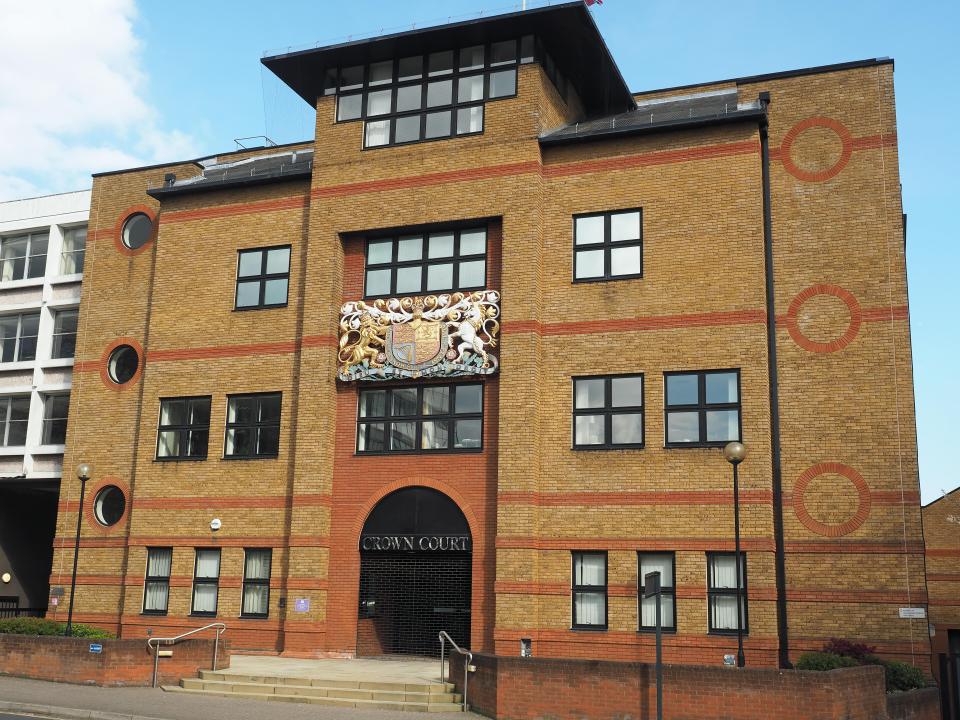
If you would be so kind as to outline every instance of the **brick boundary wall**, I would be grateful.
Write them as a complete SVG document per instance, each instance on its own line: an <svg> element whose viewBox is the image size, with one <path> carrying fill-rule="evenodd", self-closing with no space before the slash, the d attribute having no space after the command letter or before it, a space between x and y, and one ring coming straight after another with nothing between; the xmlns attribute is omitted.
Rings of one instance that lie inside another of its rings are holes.
<svg viewBox="0 0 960 720"><path fill-rule="evenodd" d="M877 666L842 669L829 672L784 671L767 669L664 665L664 720L801 720L939 720L939 696L935 688L886 696L883 669ZM473 657L476 670L469 676L468 701L471 709L489 717L516 720L623 720L651 720L656 717L655 669L652 664L586 660L507 657L478 654ZM463 656L451 657L450 679L462 693Z"/></svg>
<svg viewBox="0 0 960 720"><path fill-rule="evenodd" d="M147 649L146 640L98 639L0 634L0 675L6 675L61 682L107 686L149 686L152 680L153 656ZM199 669L209 669L212 661L214 640L209 639L193 639L172 645L173 657L160 657L158 684L178 684L182 677L195 677ZM218 656L218 669L230 668L229 643L221 638ZM90 643L102 644L102 653L90 653Z"/></svg>

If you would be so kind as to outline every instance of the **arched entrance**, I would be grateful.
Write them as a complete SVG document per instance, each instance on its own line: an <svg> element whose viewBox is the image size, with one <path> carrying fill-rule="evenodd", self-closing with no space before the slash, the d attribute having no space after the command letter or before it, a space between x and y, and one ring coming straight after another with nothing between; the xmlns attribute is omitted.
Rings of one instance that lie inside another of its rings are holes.
<svg viewBox="0 0 960 720"><path fill-rule="evenodd" d="M458 506L447 495L430 488L417 486L398 490L386 496L374 507L363 526L359 543L361 562L358 617L357 655L403 654L432 656L439 653L438 633L444 629L460 646L469 647L470 631L472 537L467 520Z"/></svg>

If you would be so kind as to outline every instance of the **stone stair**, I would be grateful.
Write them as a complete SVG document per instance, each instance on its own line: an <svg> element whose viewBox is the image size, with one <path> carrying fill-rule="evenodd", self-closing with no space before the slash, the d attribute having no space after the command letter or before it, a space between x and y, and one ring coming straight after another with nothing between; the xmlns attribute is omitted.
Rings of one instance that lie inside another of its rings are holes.
<svg viewBox="0 0 960 720"><path fill-rule="evenodd" d="M178 686L163 686L164 691L184 694L209 695L344 707L429 712L462 712L462 695L454 693L454 686L449 683L415 683L325 679L304 677L258 676L219 671L201 670L198 678L183 678Z"/></svg>

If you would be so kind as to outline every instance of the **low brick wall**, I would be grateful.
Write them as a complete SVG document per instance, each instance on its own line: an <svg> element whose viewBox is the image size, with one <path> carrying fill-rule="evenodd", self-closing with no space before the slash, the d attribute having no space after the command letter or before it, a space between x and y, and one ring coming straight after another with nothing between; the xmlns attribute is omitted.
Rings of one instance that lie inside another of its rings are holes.
<svg viewBox="0 0 960 720"><path fill-rule="evenodd" d="M852 668L825 672L784 671L767 669L664 665L664 720L788 720L884 720L888 718L883 669L877 666ZM623 720L651 720L656 717L656 690L654 665L605 661L527 658L474 655L475 672L469 676L468 703L476 711L490 717L517 720ZM935 720L928 691L896 699L895 720ZM462 692L463 664L461 655L451 658L451 679Z"/></svg>
<svg viewBox="0 0 960 720"><path fill-rule="evenodd" d="M941 720L940 697L939 689L935 687L931 687L922 689L887 695L887 713L889 720Z"/></svg>
<svg viewBox="0 0 960 720"><path fill-rule="evenodd" d="M154 660L152 653L148 652L145 640L103 639L75 638L0 634L0 674L61 682L110 686L142 686L151 684ZM181 678L196 676L198 669L210 669L212 660L214 640L210 639L190 639L172 646L173 656L168 658L160 657L158 684L177 684ZM221 639L218 656L218 668L228 668L230 664L229 643ZM91 643L101 644L101 653L90 653Z"/></svg>

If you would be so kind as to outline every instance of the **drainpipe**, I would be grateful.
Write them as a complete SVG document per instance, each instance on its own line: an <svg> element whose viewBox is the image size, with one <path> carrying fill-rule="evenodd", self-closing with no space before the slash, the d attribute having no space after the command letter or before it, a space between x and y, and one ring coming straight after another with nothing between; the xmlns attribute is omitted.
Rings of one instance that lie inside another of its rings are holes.
<svg viewBox="0 0 960 720"><path fill-rule="evenodd" d="M778 660L780 668L790 668L786 592L786 579L785 562L779 402L773 257L769 143L767 109L770 103L770 92L760 92L759 101L764 112L759 125L761 148L766 305L766 329L767 335L771 453L771 467L775 553L776 594L778 649Z"/></svg>

